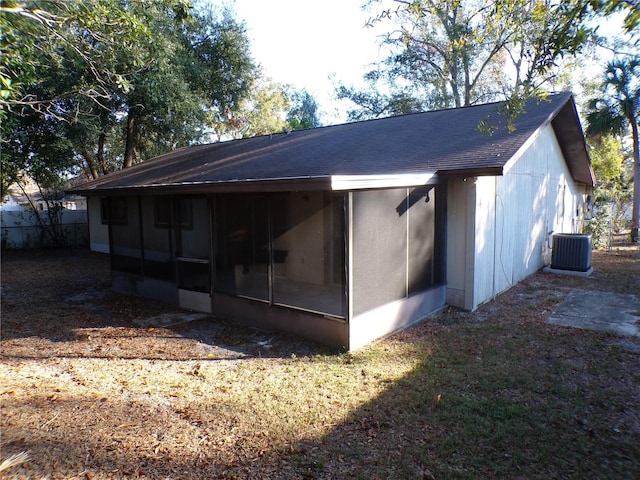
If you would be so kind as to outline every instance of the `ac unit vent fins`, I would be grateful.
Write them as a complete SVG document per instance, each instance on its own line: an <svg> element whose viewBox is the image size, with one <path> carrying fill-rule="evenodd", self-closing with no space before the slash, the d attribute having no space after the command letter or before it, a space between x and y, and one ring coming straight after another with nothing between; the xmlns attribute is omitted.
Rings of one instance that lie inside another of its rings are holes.
<svg viewBox="0 0 640 480"><path fill-rule="evenodd" d="M551 269L565 270L581 272L587 272L591 267L591 255L592 251L591 242L591 236L584 234L553 234L553 241Z"/></svg>

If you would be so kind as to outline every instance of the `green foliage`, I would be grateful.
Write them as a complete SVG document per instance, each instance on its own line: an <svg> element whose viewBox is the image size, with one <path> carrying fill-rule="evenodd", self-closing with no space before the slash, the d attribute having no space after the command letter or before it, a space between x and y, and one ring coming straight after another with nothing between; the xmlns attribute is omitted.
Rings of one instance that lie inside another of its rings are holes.
<svg viewBox="0 0 640 480"><path fill-rule="evenodd" d="M17 185L27 197L35 217L40 225L42 234L48 236L52 245L64 245L64 234L60 214L63 207L61 201L64 186L63 179L74 170L75 161L71 142L66 136L61 124L52 118L32 113L21 117L10 117L2 122L2 136L4 143L2 153L2 198L7 194L10 186ZM39 212L32 198L27 193L26 186L30 180L35 181L40 195L48 207L44 213Z"/></svg>
<svg viewBox="0 0 640 480"><path fill-rule="evenodd" d="M391 23L390 32L385 36L383 44L390 52L386 60L366 76L372 87L362 91L342 86L338 87L338 97L351 100L356 106L351 118L372 117L410 111L464 106L509 98L510 113L518 114L517 98L539 97L545 84L555 78L559 67L566 57L574 55L581 51L591 33L585 24L587 17L584 8L576 8L575 2L569 0L557 2L531 2L527 0L505 0L453 2L445 0L422 0L413 2L400 2L395 10L385 9L371 20L370 24ZM370 4L380 3L374 0Z"/></svg>
<svg viewBox="0 0 640 480"><path fill-rule="evenodd" d="M296 92L290 95L290 100L293 106L292 106L287 115L287 120L292 130L300 130L314 128L322 126L318 117L318 106L313 96L306 91Z"/></svg>
<svg viewBox="0 0 640 480"><path fill-rule="evenodd" d="M625 12L625 17L624 24L627 31L631 32L640 26L640 8L635 0L590 0L589 3L592 8L597 12L601 12L607 14L620 11Z"/></svg>
<svg viewBox="0 0 640 480"><path fill-rule="evenodd" d="M640 136L639 132L640 116L640 56L626 59L617 59L608 63L605 72L602 88L603 95L590 100L588 104L587 123L587 135L597 140L605 134L610 133L621 135L630 130L633 148L632 162L634 191L632 205L631 238L632 242L640 242Z"/></svg>
<svg viewBox="0 0 640 480"><path fill-rule="evenodd" d="M588 124L587 135L596 136L610 132L616 134L621 134L625 128L637 123L640 116L640 57L628 59L617 59L607 64L602 85L603 95L589 100L587 119Z"/></svg>
<svg viewBox="0 0 640 480"><path fill-rule="evenodd" d="M225 109L224 111L214 111L209 118L209 124L219 141L230 137L236 139L281 132L291 129L285 117L287 112L290 108L290 104L286 91L286 87L270 80L258 82L251 88L252 95L241 102L236 110Z"/></svg>
<svg viewBox="0 0 640 480"><path fill-rule="evenodd" d="M609 133L596 138L591 138L589 142L589 153L597 183L594 190L593 216L585 225L585 232L592 234L592 243L597 248L604 248L609 246L611 233L618 233L628 227L625 214L632 199L632 180L630 156L624 151L620 138Z"/></svg>
<svg viewBox="0 0 640 480"><path fill-rule="evenodd" d="M0 26L2 32L0 74L0 115L10 124L21 123L23 118L40 115L41 121L54 122L60 135L70 142L74 161L83 163L94 177L199 140L203 136L206 119L212 110L235 111L246 97L257 74L243 26L235 21L228 12L203 11L193 12L188 0L162 0L151 2L123 2L119 0L23 1L2 2ZM3 173L10 169L11 165L3 160Z"/></svg>
<svg viewBox="0 0 640 480"><path fill-rule="evenodd" d="M320 126L315 99L307 91L293 91L290 86L277 83L269 79L257 80L251 90L251 95L240 103L238 109L234 111L229 110L212 112L209 117L208 124L218 140L233 138L237 139L318 127Z"/></svg>
<svg viewBox="0 0 640 480"><path fill-rule="evenodd" d="M599 141L594 141L590 142L590 150L589 152L596 179L600 185L609 185L620 181L623 170L623 163L624 159L621 142L617 137L608 134L600 137Z"/></svg>
<svg viewBox="0 0 640 480"><path fill-rule="evenodd" d="M132 64L138 69L151 60L142 47L149 44L150 31L143 21L114 0L60 1L16 1L3 2L0 19L3 35L1 45L3 55L1 76L4 85L11 86L1 102L3 116L19 107L26 107L43 114L51 115L59 119L66 119L75 112L65 101L74 96L86 97L92 101L100 103L109 99L112 88L126 91L129 87L129 76L136 72L126 68ZM31 91L35 87L41 88L38 92Z"/></svg>
<svg viewBox="0 0 640 480"><path fill-rule="evenodd" d="M610 236L612 228L612 218L608 209L597 209L589 221L585 223L584 228L585 233L591 235L592 246L597 249L604 249L610 246Z"/></svg>
<svg viewBox="0 0 640 480"><path fill-rule="evenodd" d="M3 183L9 185L20 180L25 175L36 181L42 190L55 196L61 192L62 178L65 173L73 169L75 163L71 141L66 136L61 124L50 118L33 114L22 117L11 117L2 123L2 136L5 140L2 151L2 161ZM3 196L7 193L3 187Z"/></svg>
<svg viewBox="0 0 640 480"><path fill-rule="evenodd" d="M281 86L271 81L267 81L264 85L257 89L253 96L246 104L247 110L248 130L244 136L264 135L272 133L281 132L289 129L285 116L290 107L290 103L285 91Z"/></svg>
<svg viewBox="0 0 640 480"><path fill-rule="evenodd" d="M336 90L336 95L339 100L347 100L356 106L348 112L349 121L356 121L365 119L414 113L423 110L430 100L416 98L415 93L407 90L401 90L396 87L390 91L380 85L381 72L369 72L366 78L367 87L363 89L339 85Z"/></svg>

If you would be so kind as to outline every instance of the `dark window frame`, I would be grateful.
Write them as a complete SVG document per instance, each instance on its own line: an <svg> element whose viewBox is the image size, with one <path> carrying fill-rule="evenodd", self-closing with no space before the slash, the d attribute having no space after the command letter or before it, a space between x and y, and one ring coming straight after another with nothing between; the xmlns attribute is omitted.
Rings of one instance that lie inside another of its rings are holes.
<svg viewBox="0 0 640 480"><path fill-rule="evenodd" d="M193 202L192 204L193 197L177 197L174 204L176 225L182 230L193 230Z"/></svg>
<svg viewBox="0 0 640 480"><path fill-rule="evenodd" d="M113 225L128 226L128 197L103 197L100 199L101 215L101 223L104 225Z"/></svg>
<svg viewBox="0 0 640 480"><path fill-rule="evenodd" d="M167 229L171 227L171 197L154 197L154 227L157 228L167 228Z"/></svg>

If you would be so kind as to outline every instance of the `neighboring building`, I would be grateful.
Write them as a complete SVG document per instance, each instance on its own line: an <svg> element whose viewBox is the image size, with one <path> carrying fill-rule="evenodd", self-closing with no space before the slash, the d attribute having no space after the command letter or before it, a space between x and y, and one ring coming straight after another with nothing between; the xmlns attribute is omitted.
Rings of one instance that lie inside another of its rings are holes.
<svg viewBox="0 0 640 480"><path fill-rule="evenodd" d="M38 248L58 246L86 246L89 242L86 199L84 196L66 196L57 201L48 201L42 196L36 182L26 176L23 180L22 188L16 184L12 185L7 196L0 205L0 244L3 249L19 249ZM58 235L54 238L51 234L53 228L57 228ZM51 227L53 221L57 227Z"/></svg>
<svg viewBox="0 0 640 480"><path fill-rule="evenodd" d="M263 327L284 330L352 350L428 316L448 304L471 311L548 263L551 232L577 232L594 181L582 131L571 94L551 95L547 101L529 101L510 134L496 104L422 113L185 148L77 187L75 192L88 196L91 239L93 249L111 252L114 289L139 294ZM477 128L484 119L497 129L490 137Z"/></svg>

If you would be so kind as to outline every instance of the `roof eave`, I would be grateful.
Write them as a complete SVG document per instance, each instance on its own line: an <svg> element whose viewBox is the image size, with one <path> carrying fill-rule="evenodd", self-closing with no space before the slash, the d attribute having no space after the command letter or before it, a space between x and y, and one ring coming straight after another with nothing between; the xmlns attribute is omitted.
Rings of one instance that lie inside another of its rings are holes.
<svg viewBox="0 0 640 480"><path fill-rule="evenodd" d="M442 170L438 171L438 176L441 178L466 178L486 176L501 176L504 172L502 166L495 166L493 167L472 168L462 169L456 169Z"/></svg>
<svg viewBox="0 0 640 480"><path fill-rule="evenodd" d="M592 189L595 183L595 178L587 148L585 138L574 102L572 96L553 119L551 123L574 180Z"/></svg>
<svg viewBox="0 0 640 480"><path fill-rule="evenodd" d="M191 195L232 192L273 192L297 190L302 187L306 190L331 190L331 177L309 177L307 178L283 179L255 179L233 180L214 182L191 182L126 186L112 187L98 187L86 189L76 189L71 192L87 196L106 196L145 195L172 195L176 194Z"/></svg>
<svg viewBox="0 0 640 480"><path fill-rule="evenodd" d="M82 188L70 190L67 192L87 196L103 196L150 195L160 194L165 195L196 195L216 193L249 193L326 190L341 191L382 188L391 188L412 187L438 183L440 177L433 171L427 172L375 175L337 175L314 177L305 177L266 179L255 179L233 180L217 182L202 182L167 184L137 185L133 186Z"/></svg>

